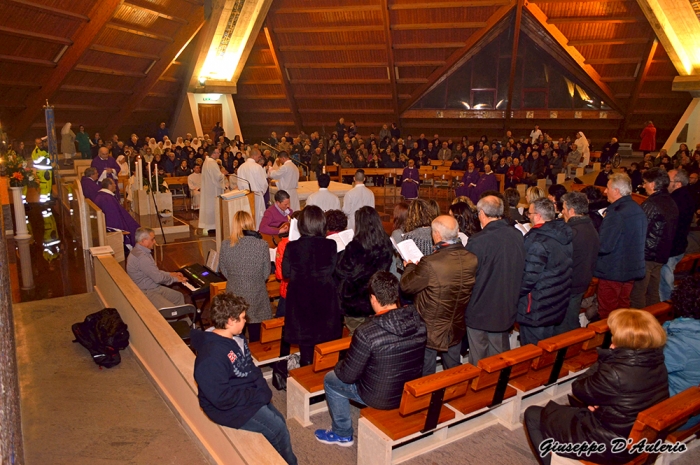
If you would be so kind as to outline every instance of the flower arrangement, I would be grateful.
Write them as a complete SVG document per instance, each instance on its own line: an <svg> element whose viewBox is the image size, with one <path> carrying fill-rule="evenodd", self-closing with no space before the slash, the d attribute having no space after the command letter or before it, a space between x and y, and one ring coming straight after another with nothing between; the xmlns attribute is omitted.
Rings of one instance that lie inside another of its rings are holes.
<svg viewBox="0 0 700 465"><path fill-rule="evenodd" d="M164 193L168 191L167 186L164 182L164 176L156 176L153 173L150 180L150 184L148 178L144 176L143 182L143 186L149 191L151 184L155 190L160 193ZM157 190L156 188L157 185Z"/></svg>
<svg viewBox="0 0 700 465"><path fill-rule="evenodd" d="M17 155L14 151L10 149L5 156L5 170L6 174L9 178L11 187L38 187L38 186L33 169L27 167L27 161Z"/></svg>

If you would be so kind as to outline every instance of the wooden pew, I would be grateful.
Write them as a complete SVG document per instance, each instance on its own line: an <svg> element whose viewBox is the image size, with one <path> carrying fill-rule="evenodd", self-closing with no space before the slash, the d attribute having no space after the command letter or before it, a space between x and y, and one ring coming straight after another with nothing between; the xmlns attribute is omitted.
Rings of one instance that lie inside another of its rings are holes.
<svg viewBox="0 0 700 465"><path fill-rule="evenodd" d="M479 376L480 370L472 365L466 364L405 383L400 408L391 410L380 410L369 407L362 409L358 427L358 464L388 465L399 461L402 455L414 456L438 447L446 441L447 423L455 419L457 415L455 411L445 406L444 402L459 396L463 396L469 388L470 381ZM417 447L425 444L425 440L430 440L429 446ZM421 442L419 438L431 434ZM399 447L406 444L405 448Z"/></svg>
<svg viewBox="0 0 700 465"><path fill-rule="evenodd" d="M668 302L660 302L656 304L649 306L645 307L643 310L647 311L653 314L661 324L667 321L674 319L674 309L671 303L667 301Z"/></svg>
<svg viewBox="0 0 700 465"><path fill-rule="evenodd" d="M697 447L697 433L700 427L693 428L685 431L678 431L678 428L687 422L689 418L700 413L700 387L694 386L639 413L628 438L635 444L643 440L650 444L659 439L669 442L694 442ZM551 465L592 464L592 462L567 459L552 453ZM645 453L625 463L636 465L646 463L655 457ZM654 463L661 464L669 464L674 457L670 454L659 454L659 459Z"/></svg>
<svg viewBox="0 0 700 465"><path fill-rule="evenodd" d="M674 270L674 274L690 275L691 276L700 270L700 253L696 253L694 254L686 254L676 266Z"/></svg>
<svg viewBox="0 0 700 465"><path fill-rule="evenodd" d="M560 335L539 341L538 345L543 351L542 355L534 359L530 370L525 374L511 378L509 384L524 393L541 387L557 384L559 379L568 376L570 371L564 368L564 362L580 353L585 341L592 339L596 334L593 330L586 328L579 328Z"/></svg>
<svg viewBox="0 0 700 465"><path fill-rule="evenodd" d="M315 346L313 364L290 371L287 383L287 419L295 418L303 427L311 426L310 416L327 410L327 404L324 402L311 405L310 401L312 397L316 397L324 393L324 378L327 373L333 370L339 359L341 353L350 347L352 337L342 337L344 338L320 344Z"/></svg>

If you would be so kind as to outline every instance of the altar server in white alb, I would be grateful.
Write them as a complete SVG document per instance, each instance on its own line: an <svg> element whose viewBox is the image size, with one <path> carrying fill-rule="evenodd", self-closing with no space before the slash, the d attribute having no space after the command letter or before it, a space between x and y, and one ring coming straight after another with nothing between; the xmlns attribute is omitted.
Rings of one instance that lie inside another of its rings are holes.
<svg viewBox="0 0 700 465"><path fill-rule="evenodd" d="M300 204L297 191L299 176L299 170L290 158L289 154L285 151L281 151L278 155L278 159L281 163L281 166L276 170L270 172L270 178L277 180L277 189L286 191L289 195L290 199L290 205L293 211L300 210Z"/></svg>
<svg viewBox="0 0 700 465"><path fill-rule="evenodd" d="M317 183L318 181L319 190L308 197L306 201L306 206L314 205L318 206L325 212L331 210L340 210L340 201L338 197L328 189L331 179L329 175L325 173L323 173L318 176Z"/></svg>
<svg viewBox="0 0 700 465"><path fill-rule="evenodd" d="M191 199L191 208L194 210L198 210L200 206L200 199L202 182L202 178L201 169L200 165L194 165L194 172L188 176L188 186L190 191Z"/></svg>
<svg viewBox="0 0 700 465"><path fill-rule="evenodd" d="M262 157L262 155L259 150L253 149L249 157L239 168L237 172L237 184L239 190L249 190L254 193L255 203L255 224L256 230L259 229L261 221L266 209L264 198L264 194L268 188L267 176L264 169L259 163Z"/></svg>
<svg viewBox="0 0 700 465"><path fill-rule="evenodd" d="M219 150L215 149L211 155L206 158L203 164L201 176L200 204L198 228L203 229L205 232L216 229L215 209L218 196L224 192L224 176L217 161L219 157Z"/></svg>
<svg viewBox="0 0 700 465"><path fill-rule="evenodd" d="M348 216L348 229L354 230L355 224L355 212L364 206L375 207L375 200L373 192L365 186L364 181L365 179L364 170L358 169L354 177L354 187L346 193L343 203L343 212Z"/></svg>

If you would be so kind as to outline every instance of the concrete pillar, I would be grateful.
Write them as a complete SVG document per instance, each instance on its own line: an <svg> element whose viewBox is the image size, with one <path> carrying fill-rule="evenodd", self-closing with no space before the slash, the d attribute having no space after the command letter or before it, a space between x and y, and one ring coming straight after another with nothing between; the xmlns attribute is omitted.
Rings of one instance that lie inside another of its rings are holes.
<svg viewBox="0 0 700 465"><path fill-rule="evenodd" d="M1 239L0 244L0 419L0 463L7 464L24 465L24 457L20 409L20 396L12 308L12 294L10 284L7 246L4 225L0 230ZM4 223L4 219L0 220Z"/></svg>

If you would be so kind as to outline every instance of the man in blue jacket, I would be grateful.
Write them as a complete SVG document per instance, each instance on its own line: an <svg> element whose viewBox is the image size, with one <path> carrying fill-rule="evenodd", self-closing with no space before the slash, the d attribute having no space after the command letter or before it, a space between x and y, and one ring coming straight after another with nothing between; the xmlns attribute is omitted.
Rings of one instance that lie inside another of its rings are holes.
<svg viewBox="0 0 700 465"><path fill-rule="evenodd" d="M200 406L205 413L213 422L223 426L261 433L271 444L288 464L297 465L297 460L292 449L289 432L284 417L271 403L272 393L265 380L260 369L254 365L247 343L242 334L246 321L245 314L249 306L243 298L229 293L222 293L213 299L211 305L211 319L215 326L213 332L203 332L194 328L191 332L191 345L197 352L194 371L194 377L198 385L198 395Z"/></svg>
<svg viewBox="0 0 700 465"><path fill-rule="evenodd" d="M553 202L544 198L535 201L529 205L529 216L533 227L525 236L525 265L520 290L517 319L520 325L520 340L522 345L531 344L537 345L539 341L556 335L556 326L563 321L569 305L572 281L573 253L572 239L573 235L571 228L562 220L555 220L556 211Z"/></svg>
<svg viewBox="0 0 700 465"><path fill-rule="evenodd" d="M645 256L645 242L648 221L644 211L631 197L632 187L630 177L623 173L616 173L609 176L606 192L610 205L606 210L604 219L599 230L600 246L594 276L599 278L597 293L598 303L598 312L601 319L608 317L613 310L630 307L630 296L635 280L644 278L646 273Z"/></svg>

